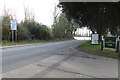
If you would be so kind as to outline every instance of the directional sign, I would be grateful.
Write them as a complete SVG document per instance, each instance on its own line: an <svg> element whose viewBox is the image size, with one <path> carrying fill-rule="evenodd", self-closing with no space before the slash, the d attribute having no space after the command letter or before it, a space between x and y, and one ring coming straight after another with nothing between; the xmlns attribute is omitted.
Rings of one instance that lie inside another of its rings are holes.
<svg viewBox="0 0 120 80"><path fill-rule="evenodd" d="M15 20L11 20L11 30L17 30L17 21Z"/></svg>

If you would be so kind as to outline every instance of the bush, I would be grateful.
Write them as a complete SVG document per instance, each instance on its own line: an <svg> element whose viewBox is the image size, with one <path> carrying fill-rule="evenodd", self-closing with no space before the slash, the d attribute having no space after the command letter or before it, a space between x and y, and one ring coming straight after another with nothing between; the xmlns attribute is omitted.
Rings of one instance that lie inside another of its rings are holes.
<svg viewBox="0 0 120 80"><path fill-rule="evenodd" d="M51 33L47 26L45 25L40 24L37 22L33 20L26 20L24 21L20 22L22 23L17 24L17 39L18 41L23 40L29 40L33 39L34 41L34 39L45 40L51 39ZM11 16L6 12L2 17L2 40L11 41L11 38L12 34L11 36L10 24Z"/></svg>
<svg viewBox="0 0 120 80"><path fill-rule="evenodd" d="M46 40L51 38L50 30L48 29L46 25L43 25L38 23L34 21L25 21L21 23L28 31L30 35L28 36L32 38L30 39L35 39Z"/></svg>
<svg viewBox="0 0 120 80"><path fill-rule="evenodd" d="M17 39L20 40L30 40L31 39L30 34L28 31L23 25L19 24L18 23L17 29L18 27L17 34Z"/></svg>
<svg viewBox="0 0 120 80"><path fill-rule="evenodd" d="M67 19L65 14L63 12L59 17L58 21L56 22L54 22L53 26L52 24L53 29L53 33L56 38L73 38L74 33L73 35L73 33L74 29L72 25Z"/></svg>
<svg viewBox="0 0 120 80"><path fill-rule="evenodd" d="M11 36L10 23L10 16L9 15L6 15L2 16L2 40L9 40L10 41L11 40Z"/></svg>

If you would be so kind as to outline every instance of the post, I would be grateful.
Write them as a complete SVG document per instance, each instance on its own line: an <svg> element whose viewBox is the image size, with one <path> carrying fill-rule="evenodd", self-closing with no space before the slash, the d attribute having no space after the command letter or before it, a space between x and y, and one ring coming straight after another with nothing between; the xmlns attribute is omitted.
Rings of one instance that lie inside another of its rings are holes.
<svg viewBox="0 0 120 80"><path fill-rule="evenodd" d="M117 41L116 45L117 47L116 48L116 52L120 53L120 37L118 36L117 40L116 43Z"/></svg>
<svg viewBox="0 0 120 80"><path fill-rule="evenodd" d="M118 40L116 44L117 48L116 46L116 52L119 52L119 41Z"/></svg>
<svg viewBox="0 0 120 80"><path fill-rule="evenodd" d="M15 40L17 43L17 29L15 32Z"/></svg>
<svg viewBox="0 0 120 80"><path fill-rule="evenodd" d="M12 42L17 41L17 30L16 32L17 28L17 22L14 18L14 20L11 20L11 24L10 28L12 32Z"/></svg>
<svg viewBox="0 0 120 80"><path fill-rule="evenodd" d="M103 39L101 42L101 51L103 51Z"/></svg>
<svg viewBox="0 0 120 80"><path fill-rule="evenodd" d="M103 51L104 47L104 36L102 36L101 47L101 51Z"/></svg>
<svg viewBox="0 0 120 80"><path fill-rule="evenodd" d="M91 41L90 29L89 31L89 38Z"/></svg>
<svg viewBox="0 0 120 80"><path fill-rule="evenodd" d="M118 53L120 53L120 35L119 38L119 46Z"/></svg>
<svg viewBox="0 0 120 80"><path fill-rule="evenodd" d="M12 29L12 42L14 42L14 31Z"/></svg>

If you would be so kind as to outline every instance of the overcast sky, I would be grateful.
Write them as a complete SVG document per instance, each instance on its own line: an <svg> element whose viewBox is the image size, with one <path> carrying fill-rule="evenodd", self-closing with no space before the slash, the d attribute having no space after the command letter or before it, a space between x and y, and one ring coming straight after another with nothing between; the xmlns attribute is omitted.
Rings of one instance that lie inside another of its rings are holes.
<svg viewBox="0 0 120 80"><path fill-rule="evenodd" d="M56 5L60 2L57 0L0 0L0 16L3 12L4 6L5 4L6 9L8 9L10 14L14 15L15 14L18 21L20 21L24 19L24 6L28 8L30 11L31 12L35 15L35 18L37 22L44 24L49 26L52 25L53 21L53 14L55 5Z"/></svg>

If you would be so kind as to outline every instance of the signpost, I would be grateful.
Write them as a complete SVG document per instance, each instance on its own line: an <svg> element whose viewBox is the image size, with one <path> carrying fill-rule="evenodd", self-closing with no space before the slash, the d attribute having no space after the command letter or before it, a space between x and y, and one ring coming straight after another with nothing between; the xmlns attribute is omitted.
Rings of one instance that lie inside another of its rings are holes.
<svg viewBox="0 0 120 80"><path fill-rule="evenodd" d="M11 20L11 25L10 28L12 32L12 41L14 42L15 40L16 39L17 42L17 31L16 31L17 30L17 21L14 19L14 20ZM15 34L14 31L15 31ZM14 36L15 35L15 36ZM15 37L16 37L16 38Z"/></svg>
<svg viewBox="0 0 120 80"><path fill-rule="evenodd" d="M105 41L104 45L106 46L103 47L107 48L111 48L115 49L116 47L116 38L118 37L105 37Z"/></svg>
<svg viewBox="0 0 120 80"><path fill-rule="evenodd" d="M91 37L91 44L94 44L92 45L97 44L99 43L98 40L98 34L92 34Z"/></svg>
<svg viewBox="0 0 120 80"><path fill-rule="evenodd" d="M101 50L105 49L103 48L116 49L116 52L118 52L119 48L119 41L117 37L105 37L102 42L102 45Z"/></svg>

